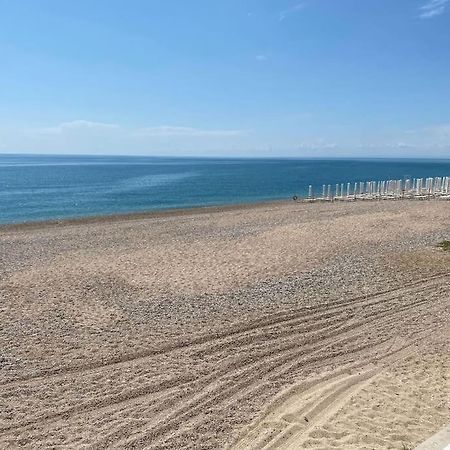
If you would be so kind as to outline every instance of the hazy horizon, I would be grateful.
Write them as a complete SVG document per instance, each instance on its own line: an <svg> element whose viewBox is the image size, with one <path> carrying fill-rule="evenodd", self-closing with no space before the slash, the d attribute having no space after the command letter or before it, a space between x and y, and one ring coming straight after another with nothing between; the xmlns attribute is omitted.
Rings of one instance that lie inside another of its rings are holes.
<svg viewBox="0 0 450 450"><path fill-rule="evenodd" d="M5 156L58 157L90 157L95 158L99 157L110 158L139 158L184 159L211 159L250 160L254 159L269 160L332 160L368 161L373 160L375 161L380 160L384 161L388 160L433 161L450 161L450 156L443 157L429 156L416 157L404 156L312 156L260 156L256 155L250 156L207 155L181 155L169 154L165 155L159 154L132 154L118 153L114 154L100 153L38 153L16 152L0 152L0 157Z"/></svg>

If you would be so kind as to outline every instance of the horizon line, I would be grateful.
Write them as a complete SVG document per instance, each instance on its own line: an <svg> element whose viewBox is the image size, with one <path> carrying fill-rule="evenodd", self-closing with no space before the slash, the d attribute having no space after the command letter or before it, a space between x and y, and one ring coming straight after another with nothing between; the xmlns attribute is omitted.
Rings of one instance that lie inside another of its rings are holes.
<svg viewBox="0 0 450 450"><path fill-rule="evenodd" d="M7 156L11 155L20 156L41 156L72 157L80 156L89 157L116 157L149 158L187 159L219 159L236 160L243 159L247 160L278 159L303 160L392 160L450 160L450 156L446 157L442 156L414 156L410 157L406 156L285 156L281 155L275 156L228 156L214 155L210 156L206 155L167 155L155 154L151 155L147 154L126 154L70 153L40 153L18 152L0 152L0 156Z"/></svg>

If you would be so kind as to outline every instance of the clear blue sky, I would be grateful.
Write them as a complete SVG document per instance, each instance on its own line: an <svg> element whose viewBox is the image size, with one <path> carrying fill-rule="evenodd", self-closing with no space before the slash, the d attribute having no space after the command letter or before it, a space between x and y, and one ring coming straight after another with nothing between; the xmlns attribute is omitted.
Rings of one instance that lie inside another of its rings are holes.
<svg viewBox="0 0 450 450"><path fill-rule="evenodd" d="M76 0L0 0L0 152L263 156L450 156L450 0Z"/></svg>

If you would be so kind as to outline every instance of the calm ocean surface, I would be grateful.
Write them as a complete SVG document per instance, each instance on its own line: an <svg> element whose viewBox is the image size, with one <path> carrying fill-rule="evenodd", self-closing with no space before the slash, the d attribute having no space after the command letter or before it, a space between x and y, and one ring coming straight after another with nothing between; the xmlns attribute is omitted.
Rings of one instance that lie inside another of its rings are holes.
<svg viewBox="0 0 450 450"><path fill-rule="evenodd" d="M277 199L290 199L294 194L306 195L309 183L316 186L318 192L322 184L330 184L371 180L397 179L408 177L450 176L450 160L359 160L231 159L172 158L140 157L0 155L0 223L9 223L174 208L241 203Z"/></svg>

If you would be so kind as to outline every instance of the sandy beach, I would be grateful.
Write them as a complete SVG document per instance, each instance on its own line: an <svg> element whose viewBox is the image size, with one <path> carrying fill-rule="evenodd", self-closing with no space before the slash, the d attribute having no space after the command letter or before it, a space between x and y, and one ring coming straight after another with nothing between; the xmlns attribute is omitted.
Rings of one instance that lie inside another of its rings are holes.
<svg viewBox="0 0 450 450"><path fill-rule="evenodd" d="M450 239L450 201L400 201L312 204L286 202L96 219L0 227L0 448L39 448L260 449L264 448L321 449L411 449L446 425L450 415L450 357L447 346L450 338L450 253L437 247L438 242Z"/></svg>

